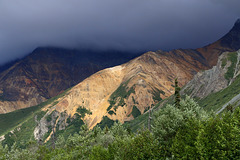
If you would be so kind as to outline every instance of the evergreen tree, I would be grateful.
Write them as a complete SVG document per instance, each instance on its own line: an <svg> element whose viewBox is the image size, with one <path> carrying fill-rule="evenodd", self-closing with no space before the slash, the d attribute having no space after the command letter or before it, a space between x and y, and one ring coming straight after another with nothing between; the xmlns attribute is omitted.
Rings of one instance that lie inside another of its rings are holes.
<svg viewBox="0 0 240 160"><path fill-rule="evenodd" d="M178 80L176 77L175 82L175 106L179 108L180 108L180 102L181 98L180 93L180 87L178 85Z"/></svg>

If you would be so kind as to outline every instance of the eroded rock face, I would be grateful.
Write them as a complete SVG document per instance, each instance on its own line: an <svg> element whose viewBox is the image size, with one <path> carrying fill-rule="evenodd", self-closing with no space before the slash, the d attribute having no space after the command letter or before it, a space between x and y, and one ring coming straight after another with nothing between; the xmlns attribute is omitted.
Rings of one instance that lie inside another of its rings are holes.
<svg viewBox="0 0 240 160"><path fill-rule="evenodd" d="M4 71L0 72L0 113L5 113L10 112L15 110L32 106L36 105L48 99L57 95L67 89L77 84L89 76L104 68L121 64L131 59L134 55L126 53L115 53L108 52L108 53L84 51L71 50L56 48L38 48L29 55L16 63L9 68Z"/></svg>
<svg viewBox="0 0 240 160"><path fill-rule="evenodd" d="M203 98L209 95L210 93L214 93L220 91L220 90L225 88L233 81L235 77L239 75L239 66L240 50L236 52L237 58L237 62L235 67L234 65L234 73L233 77L230 78L232 79L227 79L226 80L225 75L232 62L228 59L229 52L224 53L219 57L217 65L212 68L212 69L204 71L197 73L191 81L182 89L182 93L188 94L193 97Z"/></svg>
<svg viewBox="0 0 240 160"><path fill-rule="evenodd" d="M203 69L208 68L207 64L200 62L205 60L193 50L182 51L184 50L175 50L170 52L156 51L158 52L148 52L139 57L136 58L125 64L111 68L105 69L96 73L74 87L54 106L56 111L61 112L65 112L69 115L73 116L76 112L77 108L81 106L90 110L93 114L85 116L84 120L90 128L92 128L101 121L103 116L106 116L113 120L118 120L123 123L123 122L128 121L134 118L133 109L134 105L142 114L147 110L161 100L173 94L174 92L174 79L178 77L180 87L184 85L192 78L194 74Z"/></svg>
<svg viewBox="0 0 240 160"><path fill-rule="evenodd" d="M45 117L40 119L38 122L37 117L35 117L35 121L36 121L38 125L37 126L34 130L34 138L38 141L42 141L43 136L48 132L48 125L47 121Z"/></svg>

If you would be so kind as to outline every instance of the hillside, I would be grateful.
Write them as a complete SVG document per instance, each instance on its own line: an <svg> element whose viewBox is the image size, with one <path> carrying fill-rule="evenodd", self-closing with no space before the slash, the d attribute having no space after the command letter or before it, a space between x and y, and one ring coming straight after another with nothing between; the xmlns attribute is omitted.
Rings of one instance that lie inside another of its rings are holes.
<svg viewBox="0 0 240 160"><path fill-rule="evenodd" d="M183 99L188 95L195 99L202 108L208 112L212 111L218 114L227 111L227 106L230 105L234 109L240 106L240 67L239 63L240 59L240 49L236 52L225 52L219 57L217 65L210 69L205 71L201 71L196 74L186 85L181 88L181 94ZM143 128L147 128L148 124L149 117L149 113L147 111L145 114L141 115L135 119L124 124L125 128L129 128L135 132ZM158 103L154 106L152 112L152 116L161 109L166 107L166 105L174 103L174 95L173 95Z"/></svg>
<svg viewBox="0 0 240 160"><path fill-rule="evenodd" d="M81 51L57 48L43 47L45 48L38 48L24 58L16 62L1 67L0 80L0 113L5 113L19 109L37 105L46 100L59 94L65 90L77 84L94 73L102 69L124 63L137 55L126 52L108 51L102 51L80 50Z"/></svg>
<svg viewBox="0 0 240 160"><path fill-rule="evenodd" d="M240 19L238 19L235 23L232 29L225 35L217 41L211 44L201 48L196 49L197 51L201 53L208 62L210 66L212 66L216 65L218 60L218 56L222 54L222 53L226 51L231 51L229 52L235 51L239 49L240 39Z"/></svg>
<svg viewBox="0 0 240 160"><path fill-rule="evenodd" d="M240 50L236 51L238 52L226 52L222 54L219 58L217 65L212 68L212 69L202 72L200 72L196 75L194 77L182 90L182 94L187 94L199 100L199 104L203 107L208 110L215 110L215 111L229 101L235 96L239 94L239 81L240 67L239 63L240 57Z"/></svg>
<svg viewBox="0 0 240 160"><path fill-rule="evenodd" d="M18 137L17 135L25 132L26 127L21 126L35 126L32 128L27 127L29 135L34 139L47 142L55 131L57 135L61 134L66 136L79 130L80 126L85 123L91 129L100 123L100 125L111 124L115 121L126 122L131 121L147 111L164 99L170 96L174 93L174 79L178 77L180 88L186 84L198 73L196 76L202 75L200 71L211 68L214 61L208 60L206 56L197 50L189 49L180 49L167 52L165 51L148 52L124 64L110 68L105 69L98 72L87 78L47 105L44 105L40 112L42 113L36 117L32 116L17 128L12 127L13 131L6 135L10 136L12 134ZM235 50L230 46L226 47L221 43L213 43L207 51L209 55L215 53L214 59L218 59L218 55L224 59L225 65L219 64L225 72L221 74L215 74L216 67L213 67L212 71L206 71L206 73L210 72L210 75L221 76L226 72L228 84L225 79L221 83L220 87L213 87L214 92L219 92L218 88L222 89L230 84L234 85L234 81L236 74L232 75L232 66L239 64L234 61L225 54L221 55L222 51ZM240 31L239 26L237 21L231 31L219 41L224 42L225 37L231 37L233 31ZM196 89L199 87L195 87L198 82L191 86ZM210 81L214 85L214 81L205 80L203 83ZM230 42L235 44L234 39ZM200 76L199 80L205 79ZM215 54L217 49L219 53ZM55 71L61 71L59 68ZM48 85L51 82L46 81ZM215 78L221 80L220 77ZM196 93L191 91L190 93ZM198 95L204 95L202 93ZM27 124L31 122L31 125Z"/></svg>

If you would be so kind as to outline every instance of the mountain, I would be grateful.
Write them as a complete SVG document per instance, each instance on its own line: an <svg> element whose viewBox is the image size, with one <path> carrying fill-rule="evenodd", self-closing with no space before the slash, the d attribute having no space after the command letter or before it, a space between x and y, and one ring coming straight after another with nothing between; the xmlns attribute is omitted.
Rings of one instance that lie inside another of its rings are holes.
<svg viewBox="0 0 240 160"><path fill-rule="evenodd" d="M239 65L240 57L240 50L234 52L226 52L222 54L219 58L217 65L211 69L203 72L199 72L182 90L182 94L187 94L194 98L198 99L199 104L207 110L212 110L217 111L226 108L227 105L230 104L234 107L240 104L240 63Z"/></svg>
<svg viewBox="0 0 240 160"><path fill-rule="evenodd" d="M199 104L202 107L207 111L212 111L218 114L225 111L230 108L228 106L233 109L240 107L240 63L239 65L240 59L240 50L234 52L225 52L219 56L217 64L212 68L208 70L203 71L199 71L181 90L181 95L183 99L187 95L195 99ZM140 128L147 127L148 123L149 114L147 111L146 113L127 123L124 125L128 128L130 128L134 131L136 131ZM174 104L174 94L163 101L161 101L154 106L152 112L156 112L160 109L164 107L168 104Z"/></svg>
<svg viewBox="0 0 240 160"><path fill-rule="evenodd" d="M41 106L30 109L31 107L18 112L17 111L9 113L5 117L9 117L16 116L14 123L17 121L20 126L18 130L14 129L14 131L10 134L27 137L32 136L34 132L34 139L47 142L53 133L51 128L55 129L57 134L68 135L79 130L80 126L85 123L91 128L95 126L99 123L111 123L116 120L123 122L132 120L145 112L161 100L171 95L175 91L173 86L175 77L175 73L179 73L179 84L182 86L190 80L194 74L202 69L207 67L198 61L197 59L203 60L200 55L185 54L181 49L169 52L158 51L156 52L148 52L134 59L127 63L114 67L102 70L94 74L60 95L53 100L51 99ZM14 128L10 124L1 132L3 133ZM194 50L188 50L188 53L194 53ZM35 114L30 114L32 110ZM4 118L2 118L2 122L5 122ZM7 142L9 138L6 138L6 144ZM26 129L28 130L26 134Z"/></svg>
<svg viewBox="0 0 240 160"><path fill-rule="evenodd" d="M77 84L94 73L102 69L118 65L128 61L136 56L128 53L112 51L105 52L88 50L80 50L82 51L57 48L43 47L36 49L29 55L15 63L11 63L5 66L0 67L0 113L5 113L13 111L17 109L24 108L36 105L50 98L55 96L64 91L64 90ZM169 61L178 63L192 67L192 65L197 65L188 74L185 81L182 85L192 78L193 75L198 72L194 69L196 68L204 70L210 68L216 64L218 56L225 51L233 51L239 49L240 20L237 20L232 29L223 37L214 43L204 47L193 50L187 49L189 50L180 49L167 52L162 52L163 56L169 58ZM167 80L166 76L162 79L171 84L171 80ZM187 58L189 54L193 60ZM167 86L168 90L172 87ZM169 96L170 92L166 90ZM175 58L177 60L171 60ZM183 62L179 62L180 59ZM187 63L184 62L186 59ZM184 75L182 78L185 79ZM175 77L179 75L174 75Z"/></svg>
<svg viewBox="0 0 240 160"><path fill-rule="evenodd" d="M230 51L231 52L240 49L240 19L238 19L235 23L233 27L227 34L217 41L211 44L201 48L196 49L197 51L201 53L208 62L210 66L212 66L216 65L218 58L219 55L226 51Z"/></svg>
<svg viewBox="0 0 240 160"><path fill-rule="evenodd" d="M94 73L102 69L124 63L137 55L126 52L112 51L77 50L48 47L36 48L31 54L30 54L24 58L13 63L1 67L0 71L0 113L5 113L13 111L17 109L24 108L36 105L48 99L57 95L67 89L77 84Z"/></svg>
<svg viewBox="0 0 240 160"><path fill-rule="evenodd" d="M91 129L92 128L103 120L109 121L113 120L117 120L123 123L129 121L142 114L161 100L168 97L174 93L174 79L178 76L179 85L184 86L188 81L192 79L195 74L201 70L210 69L223 51L235 50L236 48L240 48L240 43L238 44L240 29L239 20L238 20L228 34L216 42L201 49L192 50L190 49L180 49L167 52L161 50L154 52L148 52L134 59L129 62L119 66L103 70L86 79L74 87L56 104L49 108L49 112L56 111L60 117L60 113L64 112L72 116L76 113L78 108L81 107L85 108L91 111L92 115L88 115L83 119Z"/></svg>
<svg viewBox="0 0 240 160"><path fill-rule="evenodd" d="M28 119L19 117L19 122L25 121L18 126L25 126L17 129L13 127L7 130L14 129L13 134L22 134L23 130L28 128L28 136L32 136L39 141L43 141L47 142L53 133L67 135L79 130L80 126L85 123L91 128L97 125L103 126L110 125L115 121L125 122L130 121L143 114L162 100L170 96L174 93L174 81L177 76L180 87L184 86L188 82L200 71L210 69L217 61L219 56L226 51L232 51L240 47L234 42L239 40L235 36L240 30L238 20L231 31L222 38L216 42L200 49L183 49L173 50L168 52L164 51L148 52L124 64L102 70L87 78L53 100L47 102L39 107L35 114L29 114L29 111L23 110L22 114L28 114ZM226 67L232 64L227 58L225 63ZM15 115L17 112L9 113ZM231 40L226 40L230 37Z"/></svg>

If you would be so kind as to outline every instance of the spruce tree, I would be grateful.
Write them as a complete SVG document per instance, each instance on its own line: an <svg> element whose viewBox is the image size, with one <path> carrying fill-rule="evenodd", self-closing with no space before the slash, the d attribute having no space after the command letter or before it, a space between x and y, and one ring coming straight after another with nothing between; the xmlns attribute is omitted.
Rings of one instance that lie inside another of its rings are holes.
<svg viewBox="0 0 240 160"><path fill-rule="evenodd" d="M180 93L180 87L178 85L178 80L176 77L175 82L175 106L179 108L180 108L180 102L181 98Z"/></svg>

